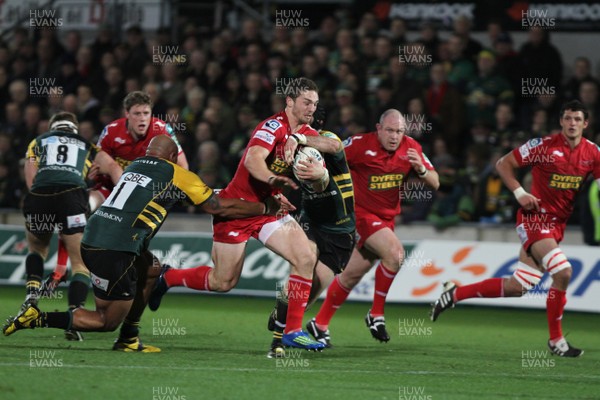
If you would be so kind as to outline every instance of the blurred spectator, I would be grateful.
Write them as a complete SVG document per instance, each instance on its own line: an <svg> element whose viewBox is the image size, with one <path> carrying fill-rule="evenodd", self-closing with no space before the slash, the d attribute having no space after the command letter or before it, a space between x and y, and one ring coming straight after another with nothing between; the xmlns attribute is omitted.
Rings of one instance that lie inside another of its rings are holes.
<svg viewBox="0 0 600 400"><path fill-rule="evenodd" d="M598 85L598 81L591 74L591 63L588 57L576 57L573 68L573 75L566 83L563 87L563 92L566 99L574 99L579 97L580 89L580 84L585 81L595 81Z"/></svg>
<svg viewBox="0 0 600 400"><path fill-rule="evenodd" d="M391 40L393 48L397 49L401 46L407 43L406 35L407 31L407 26L405 20L401 18L395 17L390 22L389 37Z"/></svg>
<svg viewBox="0 0 600 400"><path fill-rule="evenodd" d="M221 161L219 145L214 141L209 140L202 143L198 146L196 162L196 172L204 182L212 188L225 188L231 179L231 176L226 168Z"/></svg>
<svg viewBox="0 0 600 400"><path fill-rule="evenodd" d="M124 61L123 70L125 77L130 77L138 75L145 65L151 58L146 45L142 31L139 26L132 26L126 30L126 34L125 38L128 49L127 57Z"/></svg>
<svg viewBox="0 0 600 400"><path fill-rule="evenodd" d="M512 102L514 95L511 86L505 78L495 73L495 56L488 50L482 50L478 57L478 75L467 84L467 114L469 124L473 124L477 119L489 124L494 124L494 114L496 106L499 102Z"/></svg>
<svg viewBox="0 0 600 400"><path fill-rule="evenodd" d="M556 48L550 43L549 32L539 27L532 27L529 31L528 40L521 48L519 52L519 56L521 63L521 68L522 78L534 78L547 79L546 86L553 87L557 89L561 87L563 70L562 57Z"/></svg>
<svg viewBox="0 0 600 400"><path fill-rule="evenodd" d="M420 35L416 41L424 46L426 51L424 52L427 54L435 55L438 47L441 42L438 36L438 32L434 23L429 21L425 21L425 22L421 24L420 31Z"/></svg>
<svg viewBox="0 0 600 400"><path fill-rule="evenodd" d="M476 77L476 71L473 64L470 59L465 56L465 50L466 44L462 37L456 34L452 34L447 42L451 66L448 75L448 81L456 87L463 93L466 89L467 83Z"/></svg>
<svg viewBox="0 0 600 400"><path fill-rule="evenodd" d="M488 48L495 48L496 43L503 34L508 34L504 30L499 20L492 20L487 23L486 31L488 39Z"/></svg>
<svg viewBox="0 0 600 400"><path fill-rule="evenodd" d="M518 93L520 92L521 82L521 76L522 76L518 54L514 49L512 39L509 34L504 32L497 35L497 39L494 43L493 47L496 57L496 72L507 79L511 85L513 92Z"/></svg>
<svg viewBox="0 0 600 400"><path fill-rule="evenodd" d="M444 230L461 222L473 220L475 209L465 176L460 173L454 165L437 167L436 169L439 173L440 179L440 185L435 195L433 203L426 220L431 223L438 230Z"/></svg>
<svg viewBox="0 0 600 400"><path fill-rule="evenodd" d="M148 94L153 104L152 111L154 115L159 115L163 116L166 114L168 106L164 99L162 98L162 94L159 85L156 83L148 83L143 86L143 91Z"/></svg>
<svg viewBox="0 0 600 400"><path fill-rule="evenodd" d="M339 64L342 60L342 54L345 49L353 49L355 45L354 35L352 31L348 29L342 28L337 32L336 37L336 44L335 48L331 53L331 65L334 70L338 67Z"/></svg>
<svg viewBox="0 0 600 400"><path fill-rule="evenodd" d="M185 94L182 81L179 77L178 67L172 63L165 63L162 67L162 73L163 81L161 87L162 98L165 100L167 107L178 107L183 105L185 101ZM219 75L216 79L222 79ZM220 74L220 66L219 69Z"/></svg>
<svg viewBox="0 0 600 400"><path fill-rule="evenodd" d="M313 44L317 45L321 45L325 46L328 50L334 50L335 48L336 34L338 30L338 21L334 16L328 15L322 19L318 30L313 40Z"/></svg>
<svg viewBox="0 0 600 400"><path fill-rule="evenodd" d="M370 12L365 12L362 16L360 20L359 25L356 30L357 37L362 38L369 36L373 37L379 35L379 28L377 19L374 13Z"/></svg>
<svg viewBox="0 0 600 400"><path fill-rule="evenodd" d="M308 34L306 30L302 28L299 28L292 30L290 43L291 45L288 59L292 68L301 64L303 56L311 52L310 45L308 39ZM296 72L300 72L297 69Z"/></svg>
<svg viewBox="0 0 600 400"><path fill-rule="evenodd" d="M185 123L187 127L195 127L200 120L203 112L205 103L206 93L201 87L195 87L187 92L186 98L187 96L186 106L182 110L182 119Z"/></svg>
<svg viewBox="0 0 600 400"><path fill-rule="evenodd" d="M115 109L119 109L121 107L121 103L127 92L138 90L139 84L135 78L130 78L127 80L136 82L137 86L130 86L126 92L123 88L123 78L121 69L116 66L111 66L106 70L104 78L106 85L103 97L102 105Z"/></svg>
<svg viewBox="0 0 600 400"><path fill-rule="evenodd" d="M257 72L250 72L246 77L244 84L244 88L242 98L242 103L251 107L257 115L266 118L270 113L270 93L264 88L262 80L263 78L261 74Z"/></svg>
<svg viewBox="0 0 600 400"><path fill-rule="evenodd" d="M589 119L588 126L584 131L587 138L591 138L595 137L595 134L600 133L600 112L599 89L597 81L591 79L589 80L585 80L580 83L579 92L579 99L587 109L589 113Z"/></svg>
<svg viewBox="0 0 600 400"><path fill-rule="evenodd" d="M466 114L464 101L459 91L447 81L445 67L440 63L436 63L431 66L430 73L430 84L425 93L426 106L433 124L433 130L444 138L449 147L450 153L457 157L466 144L463 133L465 126Z"/></svg>
<svg viewBox="0 0 600 400"><path fill-rule="evenodd" d="M548 135L550 132L548 125L548 117L547 113L545 109L538 109L534 111L532 119L532 124L530 130L532 137L542 137Z"/></svg>
<svg viewBox="0 0 600 400"><path fill-rule="evenodd" d="M93 143L97 143L98 135L96 134L97 130L92 121L86 120L84 120L79 123L79 135L84 138Z"/></svg>
<svg viewBox="0 0 600 400"><path fill-rule="evenodd" d="M489 138L488 142L491 146L500 148L501 152L508 152L512 148L510 145L510 141L513 136L515 128L514 125L514 116L511 105L507 103L498 103L495 110L494 116L495 122L495 126Z"/></svg>
<svg viewBox="0 0 600 400"><path fill-rule="evenodd" d="M453 33L462 39L464 46L463 54L466 58L470 60L475 61L478 55L483 48L481 44L476 40L471 37L471 32L472 22L466 15L462 15L453 20Z"/></svg>
<svg viewBox="0 0 600 400"><path fill-rule="evenodd" d="M390 81L396 97L397 107L394 107L405 111L409 100L422 95L423 86L411 79L409 79L407 74L408 70L407 64L399 61L398 56L393 56L389 58L387 72L388 74L386 79Z"/></svg>
<svg viewBox="0 0 600 400"><path fill-rule="evenodd" d="M478 191L475 196L477 214L481 222L490 223L510 223L513 219L513 212L514 206L513 201L514 197L512 193L503 183L495 167L497 161L505 154L497 148L492 154L487 164L481 173L479 180Z"/></svg>
<svg viewBox="0 0 600 400"><path fill-rule="evenodd" d="M89 120L97 122L101 105L98 99L93 96L92 91L90 87L86 85L80 85L77 89L77 96L78 108L79 112L78 117L79 120Z"/></svg>
<svg viewBox="0 0 600 400"><path fill-rule="evenodd" d="M107 25L101 25L97 31L94 41L91 46L92 53L94 58L93 61L96 65L99 63L104 53L110 52L114 49L115 43L113 30Z"/></svg>

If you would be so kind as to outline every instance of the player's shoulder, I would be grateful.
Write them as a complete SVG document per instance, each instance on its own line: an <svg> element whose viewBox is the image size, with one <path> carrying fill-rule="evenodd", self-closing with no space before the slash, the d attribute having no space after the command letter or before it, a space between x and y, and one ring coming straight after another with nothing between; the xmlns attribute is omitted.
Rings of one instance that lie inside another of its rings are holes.
<svg viewBox="0 0 600 400"><path fill-rule="evenodd" d="M273 134L282 129L286 129L288 124L283 112L275 114L264 120L257 126L257 130L263 130Z"/></svg>
<svg viewBox="0 0 600 400"><path fill-rule="evenodd" d="M343 141L344 147L347 147L355 145L370 145L374 138L376 141L376 137L374 132L370 132L368 133L356 134L347 138Z"/></svg>

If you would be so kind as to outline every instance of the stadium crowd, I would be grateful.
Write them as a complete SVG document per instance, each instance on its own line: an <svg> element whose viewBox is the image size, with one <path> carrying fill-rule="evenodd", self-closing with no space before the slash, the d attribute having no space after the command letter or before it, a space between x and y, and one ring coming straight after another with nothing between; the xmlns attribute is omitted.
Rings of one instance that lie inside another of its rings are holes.
<svg viewBox="0 0 600 400"><path fill-rule="evenodd" d="M397 107L406 117L410 137L417 139L440 175L440 190L434 194L416 179L407 181L402 221L428 220L440 229L463 221L512 222L517 205L511 192L503 185L494 167L498 157L530 138L545 135L558 130L558 109L565 99L580 99L590 112L590 123L585 137L600 144L600 108L598 80L592 75L590 59L578 57L572 67L574 76L566 77L560 51L552 44L549 31L531 28L526 44L515 50L511 36L498 22L489 22L485 43L473 39L468 18L456 18L452 31L440 35L432 23L423 23L416 41L407 41L407 23L399 18L384 24L371 13L366 13L354 25L327 15L315 29L273 28L268 36L255 19L244 20L239 31L223 29L211 36L201 35L195 26L186 26L174 41L168 28L146 33L134 25L119 38L110 27L101 28L88 44L79 31L15 28L6 42L0 44L0 208L20 208L26 188L21 166L28 142L48 130L48 118L60 109L78 115L81 135L95 142L104 126L122 115L122 101L126 94L136 90L146 91L154 101L153 115L172 125L194 172L210 187L225 187L231 179L256 123L284 108L285 88L295 77L304 76L318 83L320 100L328 113L327 128L343 139L357 133L372 131L382 111Z"/></svg>

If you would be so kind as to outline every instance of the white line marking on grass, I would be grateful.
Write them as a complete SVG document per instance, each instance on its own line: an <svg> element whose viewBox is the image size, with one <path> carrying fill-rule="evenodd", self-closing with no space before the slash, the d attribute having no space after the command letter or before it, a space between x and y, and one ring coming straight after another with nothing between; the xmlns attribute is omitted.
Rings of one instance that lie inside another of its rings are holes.
<svg viewBox="0 0 600 400"><path fill-rule="evenodd" d="M222 371L251 372L260 372L273 373L273 368L242 368L220 367L206 367L188 366L184 367L172 366L168 367L131 365L75 365L63 364L61 368L116 369L126 369L124 370L138 369L143 370L164 368L172 370ZM467 376L500 377L522 378L523 376L545 378L563 378L571 376L563 374L558 375L540 374L516 374L495 372L491 373L461 372L451 371L390 371L388 372L398 375L434 375ZM360 370L342 370L336 369L336 373L378 374L386 371ZM30 367L30 363L0 363L0 367ZM302 370L303 372L322 373L331 373L331 369L323 369L307 368ZM600 379L600 375L573 375L572 378L596 380Z"/></svg>

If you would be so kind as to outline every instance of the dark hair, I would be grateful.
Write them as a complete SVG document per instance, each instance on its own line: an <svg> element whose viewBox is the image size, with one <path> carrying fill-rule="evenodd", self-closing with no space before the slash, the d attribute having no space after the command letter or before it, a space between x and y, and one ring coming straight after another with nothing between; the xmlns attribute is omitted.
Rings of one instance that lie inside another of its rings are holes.
<svg viewBox="0 0 600 400"><path fill-rule="evenodd" d="M569 110L570 111L582 111L582 112L584 116L584 120L588 120L589 114L588 110L587 109L584 104L577 100L572 100L563 104L560 111L560 119L562 119L564 115L565 111Z"/></svg>
<svg viewBox="0 0 600 400"><path fill-rule="evenodd" d="M124 98L123 103L124 108L129 111L132 106L139 105L148 105L152 108L153 104L152 101L147 93L140 91L135 91L130 93Z"/></svg>
<svg viewBox="0 0 600 400"><path fill-rule="evenodd" d="M50 130L56 130L77 133L77 127L79 123L77 118L75 114L70 112L62 111L58 112L51 117L47 125L51 128ZM52 129L52 125L61 121L66 121L72 123L62 125L59 123ZM75 127L74 127L70 125L74 123Z"/></svg>
<svg viewBox="0 0 600 400"><path fill-rule="evenodd" d="M318 92L318 88L315 82L305 77L302 77L297 79L293 79L288 85L285 90L286 96L291 98L294 100L299 97L302 92L309 91L313 91Z"/></svg>

